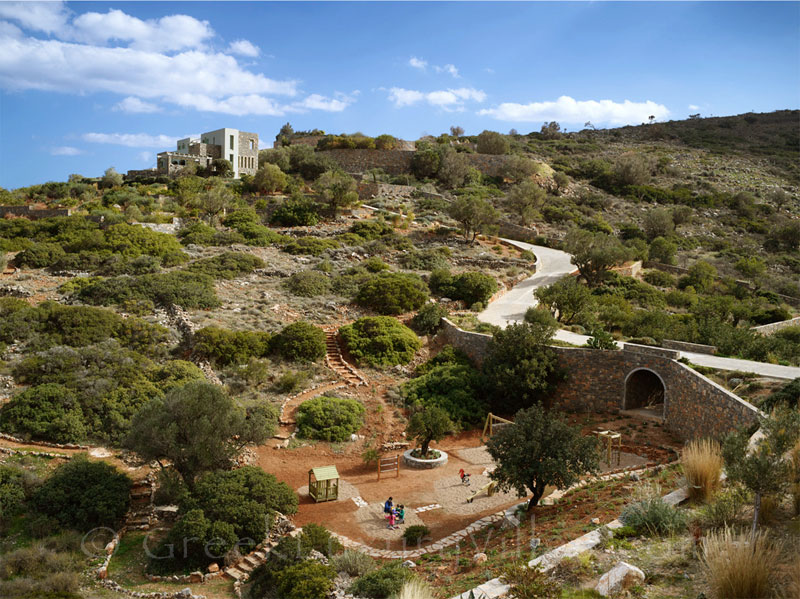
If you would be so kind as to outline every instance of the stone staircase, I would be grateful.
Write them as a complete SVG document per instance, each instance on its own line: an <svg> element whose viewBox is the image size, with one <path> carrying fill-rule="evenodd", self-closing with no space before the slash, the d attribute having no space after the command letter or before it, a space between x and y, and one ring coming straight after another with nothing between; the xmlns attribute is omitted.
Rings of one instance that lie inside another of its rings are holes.
<svg viewBox="0 0 800 599"><path fill-rule="evenodd" d="M236 564L229 567L225 568L224 572L225 576L235 581L244 582L248 579L255 568L267 561L268 551L263 549L259 549L246 556Z"/></svg>
<svg viewBox="0 0 800 599"><path fill-rule="evenodd" d="M332 370L349 385L356 386L367 384L367 379L354 367L345 360L342 353L338 338L338 330L326 330L326 365Z"/></svg>

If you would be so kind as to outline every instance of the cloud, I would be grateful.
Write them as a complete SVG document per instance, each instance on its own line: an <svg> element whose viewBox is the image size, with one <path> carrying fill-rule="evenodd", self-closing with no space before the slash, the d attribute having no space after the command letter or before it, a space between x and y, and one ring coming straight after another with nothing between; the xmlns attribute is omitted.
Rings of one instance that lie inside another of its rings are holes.
<svg viewBox="0 0 800 599"><path fill-rule="evenodd" d="M412 57L409 61L409 65L414 68L420 69L421 70L425 70L427 67L427 61L420 59L416 57Z"/></svg>
<svg viewBox="0 0 800 599"><path fill-rule="evenodd" d="M174 145L179 137L171 137L163 134L157 135L153 135L141 133L134 134L128 133L97 133L91 132L83 135L82 140L93 143L120 145L130 147L146 147L163 148Z"/></svg>
<svg viewBox="0 0 800 599"><path fill-rule="evenodd" d="M65 5L60 2L24 2L0 2L0 18L15 20L25 28L50 34L63 30L67 22L68 14Z"/></svg>
<svg viewBox="0 0 800 599"><path fill-rule="evenodd" d="M410 106L424 101L433 106L446 110L461 110L465 101L483 102L486 98L485 92L471 88L464 88L440 90L425 93L415 90L394 87L389 90L389 99L398 107Z"/></svg>
<svg viewBox="0 0 800 599"><path fill-rule="evenodd" d="M54 156L74 156L78 155L83 154L83 151L77 148L70 146L58 146L51 148L50 154Z"/></svg>
<svg viewBox="0 0 800 599"><path fill-rule="evenodd" d="M106 43L112 40L129 43L131 48L152 51L173 51L204 46L207 40L214 36L214 32L207 21L200 21L188 15L172 15L145 21L129 15L118 9L110 9L107 13L87 12L73 19L71 29L65 32L65 37L79 41L91 43Z"/></svg>
<svg viewBox="0 0 800 599"><path fill-rule="evenodd" d="M155 158L152 152L148 151L143 151L138 154L138 158L143 162L152 164L155 163Z"/></svg>
<svg viewBox="0 0 800 599"><path fill-rule="evenodd" d="M114 110L130 113L153 113L161 111L160 107L154 104L140 100L141 99L131 96L129 96L115 105Z"/></svg>
<svg viewBox="0 0 800 599"><path fill-rule="evenodd" d="M693 111L699 110L700 108L699 106L692 104L691 104L688 106L688 110Z"/></svg>
<svg viewBox="0 0 800 599"><path fill-rule="evenodd" d="M260 48L246 40L238 40L231 43L228 48L228 53L249 57L257 57L260 53Z"/></svg>
<svg viewBox="0 0 800 599"><path fill-rule="evenodd" d="M453 64L447 64L441 67L437 65L433 67L436 72L439 73L445 72L450 74L453 78L460 78L458 70Z"/></svg>
<svg viewBox="0 0 800 599"><path fill-rule="evenodd" d="M274 79L261 72L243 66L234 55L253 57L260 53L259 48L247 40L234 40L225 51L212 51L214 32L209 23L186 15L171 15L157 19L143 20L129 15L118 9L110 9L107 13L91 12L83 13L70 21L70 14L61 3L24 3L0 2L0 17L16 20L24 28L51 33L55 39L42 39L26 34L9 22L0 22L0 88L7 90L34 90L75 94L114 93L123 98L114 109L130 113L151 113L161 109L160 104L170 104L202 111L239 115L277 116L305 110L340 111L353 102L352 98L335 95L331 98L315 93L304 94L304 98L294 102L277 100L270 96L281 96L292 99L299 95L295 79Z"/></svg>
<svg viewBox="0 0 800 599"><path fill-rule="evenodd" d="M528 104L510 103L503 103L494 108L480 110L478 114L493 117L498 120L513 122L534 122L557 121L571 123L583 123L590 120L595 123L606 123L614 125L637 124L647 121L650 114L661 120L670 114L666 106L651 101L641 102L601 100L578 101L568 96L561 96L556 101L534 102Z"/></svg>

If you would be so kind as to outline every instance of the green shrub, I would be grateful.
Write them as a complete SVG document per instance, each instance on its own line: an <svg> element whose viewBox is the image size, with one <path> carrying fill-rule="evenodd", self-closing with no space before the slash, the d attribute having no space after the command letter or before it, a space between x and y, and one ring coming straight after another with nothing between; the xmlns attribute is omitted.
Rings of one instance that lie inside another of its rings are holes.
<svg viewBox="0 0 800 599"><path fill-rule="evenodd" d="M304 297L313 297L326 294L330 292L331 284L330 279L321 272L314 270L307 270L298 272L290 276L283 284L292 294Z"/></svg>
<svg viewBox="0 0 800 599"><path fill-rule="evenodd" d="M666 535L679 532L686 526L687 519L685 513L668 504L659 497L639 501L626 506L621 513L620 520L627 526L634 528L639 534L656 535Z"/></svg>
<svg viewBox="0 0 800 599"><path fill-rule="evenodd" d="M380 273L361 284L355 299L356 303L384 315L399 314L419 309L427 301L429 293L426 285L418 276L398 273Z"/></svg>
<svg viewBox="0 0 800 599"><path fill-rule="evenodd" d="M15 262L19 267L40 268L44 268L50 266L60 259L64 257L66 253L61 245L53 243L34 243L15 257Z"/></svg>
<svg viewBox="0 0 800 599"><path fill-rule="evenodd" d="M219 365L238 364L244 364L251 358L267 357L271 349L270 342L272 337L269 333L257 331L233 331L211 326L195 331L193 338L193 351L197 356L216 361Z"/></svg>
<svg viewBox="0 0 800 599"><path fill-rule="evenodd" d="M148 300L161 305L176 304L188 309L197 308L207 309L217 307L220 303L215 293L214 280L206 275L182 271L149 274L136 277L115 277L88 281L74 293L81 300L92 305L104 305L119 304L132 300Z"/></svg>
<svg viewBox="0 0 800 599"><path fill-rule="evenodd" d="M17 514L22 511L24 502L26 498L23 470L15 467L4 465L0 465L0 525L4 524Z"/></svg>
<svg viewBox="0 0 800 599"><path fill-rule="evenodd" d="M674 287L676 283L676 278L672 275L670 273L658 270L646 270L643 275L644 280L651 285L658 287Z"/></svg>
<svg viewBox="0 0 800 599"><path fill-rule="evenodd" d="M198 260L189 265L185 270L189 272L208 275L216 279L224 279L228 280L252 273L255 269L264 267L265 265L261 259L251 254L240 252L225 252L225 253L209 258Z"/></svg>
<svg viewBox="0 0 800 599"><path fill-rule="evenodd" d="M207 246L214 245L214 239L217 232L213 227L201 222L195 222L187 225L178 230L177 236L183 245L200 245Z"/></svg>
<svg viewBox="0 0 800 599"><path fill-rule="evenodd" d="M431 271L439 269L446 269L450 266L447 255L449 252L449 248L443 247L434 249L427 249L419 251L412 251L402 255L399 259L400 264L405 268L415 270L424 270Z"/></svg>
<svg viewBox="0 0 800 599"><path fill-rule="evenodd" d="M277 244L286 242L288 238L265 226L251 223L246 223L238 226L236 232L244 239L244 243L251 246L266 247Z"/></svg>
<svg viewBox="0 0 800 599"><path fill-rule="evenodd" d="M413 574L398 562L386 565L376 570L370 571L356 580L348 589L348 593L361 597L369 597L373 599L386 599L400 591L405 582L412 578Z"/></svg>
<svg viewBox="0 0 800 599"><path fill-rule="evenodd" d="M430 529L424 525L413 525L406 528L403 533L403 539L410 545L416 545L423 540L426 536L430 535Z"/></svg>
<svg viewBox="0 0 800 599"><path fill-rule="evenodd" d="M377 256L373 256L365 260L360 264L367 272L373 273L377 273L390 269L389 265L387 264Z"/></svg>
<svg viewBox="0 0 800 599"><path fill-rule="evenodd" d="M76 443L82 441L87 433L84 423L84 416L75 393L61 385L53 384L46 384L32 387L14 397L0 412L0 428L14 435L41 440L48 440L58 443Z"/></svg>
<svg viewBox="0 0 800 599"><path fill-rule="evenodd" d="M229 227L236 228L243 225L250 224L258 224L260 219L257 213L253 208L249 206L245 208L240 208L231 212L222 220L222 225Z"/></svg>
<svg viewBox="0 0 800 599"><path fill-rule="evenodd" d="M307 198L296 198L292 197L281 204L272 215L270 223L289 227L300 226L312 226L317 224L319 220L318 208L316 203L312 200Z"/></svg>
<svg viewBox="0 0 800 599"><path fill-rule="evenodd" d="M314 523L310 523L303 526L302 531L299 536L300 544L304 551L310 552L314 550L329 558L342 551L342 545L324 526Z"/></svg>
<svg viewBox="0 0 800 599"><path fill-rule="evenodd" d="M484 303L498 290L497 281L489 275L479 272L470 272L452 275L446 270L436 270L430 275L429 285L434 294L456 300L463 300L469 307L477 302Z"/></svg>
<svg viewBox="0 0 800 599"><path fill-rule="evenodd" d="M711 529L718 529L733 525L741 508L745 502L745 498L741 490L736 488L728 488L720 492L710 501L699 508L697 515L697 519L703 527Z"/></svg>
<svg viewBox="0 0 800 599"><path fill-rule="evenodd" d="M355 400L335 397L321 396L302 403L298 409L297 415L298 433L300 437L304 438L338 442L349 440L351 434L355 433L363 426L365 409L361 403Z"/></svg>
<svg viewBox="0 0 800 599"><path fill-rule="evenodd" d="M441 325L441 319L449 317L449 312L444 305L435 303L426 303L412 319L410 323L412 329L421 335L433 335L438 331Z"/></svg>
<svg viewBox="0 0 800 599"><path fill-rule="evenodd" d="M353 577L359 577L364 575L371 571L376 567L376 563L374 559L368 555L357 550L347 549L341 554L335 557L332 563L337 572L344 572Z"/></svg>
<svg viewBox="0 0 800 599"><path fill-rule="evenodd" d="M340 328L339 332L350 353L358 362L362 362L374 367L390 366L409 362L421 346L421 342L413 332L393 318L389 317L364 317L351 324Z"/></svg>
<svg viewBox="0 0 800 599"><path fill-rule="evenodd" d="M100 526L113 527L125 514L129 506L131 481L127 476L105 462L91 462L82 454L57 468L44 484L35 491L31 500L36 511L58 521L62 526L84 531Z"/></svg>
<svg viewBox="0 0 800 599"><path fill-rule="evenodd" d="M426 408L433 406L442 408L455 423L463 427L480 424L485 418L489 406L481 397L482 379L479 372L469 363L455 363L451 362L431 367L422 375L404 384L400 389L407 405Z"/></svg>
<svg viewBox="0 0 800 599"><path fill-rule="evenodd" d="M307 255L318 256L327 250L339 247L339 243L335 240L331 239L324 239L313 237L301 237L290 241L282 247L283 251L295 255Z"/></svg>
<svg viewBox="0 0 800 599"><path fill-rule="evenodd" d="M296 361L315 361L325 356L326 352L325 335L323 330L305 321L298 321L287 326L273 338L272 348L285 359Z"/></svg>
<svg viewBox="0 0 800 599"><path fill-rule="evenodd" d="M295 392L304 387L309 378L309 373L302 371L287 371L280 376L275 382L272 388L279 393L284 393L286 394Z"/></svg>
<svg viewBox="0 0 800 599"><path fill-rule="evenodd" d="M371 241L392 233L394 228L383 220L359 220L350 227L350 232L359 236L362 240Z"/></svg>
<svg viewBox="0 0 800 599"><path fill-rule="evenodd" d="M315 561L309 560L287 567L277 575L276 586L280 597L287 599L321 599L328 596L333 588L336 572L330 567Z"/></svg>

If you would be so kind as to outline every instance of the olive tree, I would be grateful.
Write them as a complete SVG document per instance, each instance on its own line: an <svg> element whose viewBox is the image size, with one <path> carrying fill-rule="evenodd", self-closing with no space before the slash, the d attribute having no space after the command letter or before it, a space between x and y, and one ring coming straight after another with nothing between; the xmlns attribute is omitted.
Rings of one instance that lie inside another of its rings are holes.
<svg viewBox="0 0 800 599"><path fill-rule="evenodd" d="M485 130L477 136L477 149L478 153L499 155L508 153L510 149L510 145L508 139L499 132Z"/></svg>
<svg viewBox="0 0 800 599"><path fill-rule="evenodd" d="M454 430L455 426L445 410L435 406L431 406L413 415L407 427L406 433L409 437L414 438L420 443L420 454L422 458L426 458L429 451L429 446L432 441L438 441Z"/></svg>
<svg viewBox="0 0 800 599"><path fill-rule="evenodd" d="M572 256L571 262L578 268L582 277L586 280L590 287L596 287L601 283L611 268L624 262L630 256L630 249L626 247L615 237L602 233L594 233L581 229L574 229L567 234L565 241L565 248Z"/></svg>
<svg viewBox="0 0 800 599"><path fill-rule="evenodd" d="M505 201L505 209L519 217L521 226L525 226L533 220L539 208L543 203L546 197L546 193L544 189L532 181L525 181L512 187L509 191Z"/></svg>
<svg viewBox="0 0 800 599"><path fill-rule="evenodd" d="M465 194L452 203L449 208L449 215L461 225L462 231L465 239L473 242L481 230L486 226L496 222L498 215L497 211L489 201L475 194Z"/></svg>
<svg viewBox="0 0 800 599"><path fill-rule="evenodd" d="M315 188L327 202L335 217L339 209L355 204L358 200L358 194L356 190L356 182L352 177L341 171L327 171L318 178L315 184Z"/></svg>

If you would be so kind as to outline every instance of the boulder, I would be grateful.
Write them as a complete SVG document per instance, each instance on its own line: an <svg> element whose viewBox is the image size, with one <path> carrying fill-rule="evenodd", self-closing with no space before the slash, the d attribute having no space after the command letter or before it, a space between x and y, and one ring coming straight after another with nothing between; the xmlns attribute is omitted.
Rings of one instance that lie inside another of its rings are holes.
<svg viewBox="0 0 800 599"><path fill-rule="evenodd" d="M592 518L591 523L595 525L599 525L600 523L600 519L598 518Z"/></svg>
<svg viewBox="0 0 800 599"><path fill-rule="evenodd" d="M604 596L610 596L615 595L624 590L641 583L645 581L645 576L641 569L625 562L619 562L616 566L602 576L594 590Z"/></svg>
<svg viewBox="0 0 800 599"><path fill-rule="evenodd" d="M199 571L194 571L190 573L189 578L189 582L192 583L199 583L203 582L203 573Z"/></svg>
<svg viewBox="0 0 800 599"><path fill-rule="evenodd" d="M473 563L477 565L483 564L484 563L488 560L488 556L484 553L481 552L477 553L473 556Z"/></svg>
<svg viewBox="0 0 800 599"><path fill-rule="evenodd" d="M210 573L214 573L219 572L220 568L218 564L216 562L212 563L208 566L208 572Z"/></svg>

